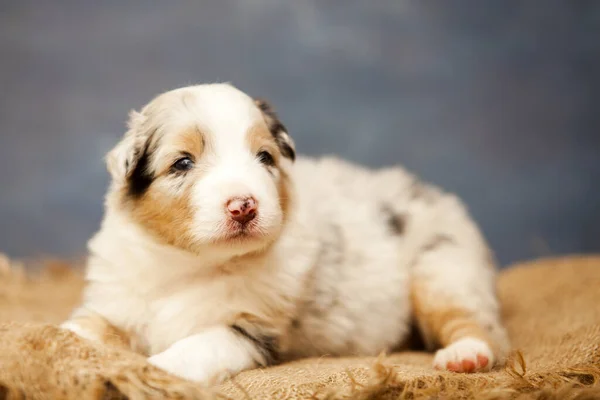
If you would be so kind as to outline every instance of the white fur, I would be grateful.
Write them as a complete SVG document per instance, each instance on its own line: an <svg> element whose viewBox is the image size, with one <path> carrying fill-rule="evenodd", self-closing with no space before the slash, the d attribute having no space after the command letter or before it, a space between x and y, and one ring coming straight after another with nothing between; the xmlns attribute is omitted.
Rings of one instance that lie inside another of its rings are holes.
<svg viewBox="0 0 600 400"><path fill-rule="evenodd" d="M229 375L232 375L256 365L255 361L252 355L256 352L227 327L214 327L206 330L199 334L190 336L176 342L166 350L149 358L149 362L154 365L182 378L200 382L218 381Z"/></svg>
<svg viewBox="0 0 600 400"><path fill-rule="evenodd" d="M250 98L228 85L204 85L168 93L144 111L152 117L136 115L134 125L149 123L151 118L160 120L164 136L195 123L203 131L210 151L196 164L205 174L193 184L191 200L194 211L192 230L196 246L193 252L169 246L132 221L125 209L109 199L102 227L89 243L90 252L84 301L77 314L93 313L138 338L152 363L184 378L203 381L257 366L257 350L226 328L243 312L267 321L280 336L282 354L287 358L322 355L373 355L398 345L408 333L411 311L409 296L411 279L425 280L442 299L451 297L458 306L473 311L482 324L489 324L500 342L505 341L494 293L494 271L486 266L487 246L458 199L422 183L398 167L372 171L332 158L314 160L300 157L293 166L289 160L282 160L279 167L289 175L294 185L294 209L284 226L276 187L280 174L270 174L247 148L246 135L249 127L262 117ZM266 239L237 245L216 243L225 231L223 205L229 197L252 194L259 203L260 227ZM491 353L474 339L464 339L437 354L436 363L468 357L478 352ZM113 176L113 194L124 182L118 164L129 157L120 143L109 158ZM451 235L457 243L423 254L423 247L438 235ZM407 220L404 234L391 234L385 209ZM244 257L249 252L266 248L260 256ZM415 197L415 185L420 185L422 193ZM65 327L85 336L69 323ZM125 140L134 141L130 132Z"/></svg>

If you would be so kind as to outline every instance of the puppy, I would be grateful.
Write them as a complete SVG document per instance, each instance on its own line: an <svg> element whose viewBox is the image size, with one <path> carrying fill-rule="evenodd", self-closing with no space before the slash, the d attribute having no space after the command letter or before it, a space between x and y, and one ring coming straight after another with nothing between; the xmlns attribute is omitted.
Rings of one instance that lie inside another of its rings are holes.
<svg viewBox="0 0 600 400"><path fill-rule="evenodd" d="M89 340L123 344L149 357L149 362L180 377L204 383L215 382L240 371L301 357L328 355L372 355L397 349L407 342L412 324L417 327L428 349L438 349L432 367L464 373L487 370L501 362L509 346L499 315L493 260L482 235L457 198L421 181L398 167L372 171L332 158L314 159L296 158L294 142L269 105L249 97L229 84L211 84L180 88L158 96L140 111L131 113L128 132L106 158L112 181L106 197L104 220L98 233L89 241L89 254L83 303L62 326Z"/></svg>

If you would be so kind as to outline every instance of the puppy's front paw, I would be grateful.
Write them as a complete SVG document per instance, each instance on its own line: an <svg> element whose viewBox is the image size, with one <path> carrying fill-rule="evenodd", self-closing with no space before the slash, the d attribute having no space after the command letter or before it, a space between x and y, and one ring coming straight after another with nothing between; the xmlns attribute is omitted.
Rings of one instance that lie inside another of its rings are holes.
<svg viewBox="0 0 600 400"><path fill-rule="evenodd" d="M493 353L488 344L480 339L468 337L457 341L442 349L438 350L434 358L433 364L436 369L453 371L454 372L472 372L485 371L491 369L495 361Z"/></svg>
<svg viewBox="0 0 600 400"><path fill-rule="evenodd" d="M208 384L211 383L215 383L223 379L212 374L199 363L196 363L189 359L190 355L188 354L180 354L172 349L169 349L165 351L148 358L149 363L163 370L181 378L195 382Z"/></svg>

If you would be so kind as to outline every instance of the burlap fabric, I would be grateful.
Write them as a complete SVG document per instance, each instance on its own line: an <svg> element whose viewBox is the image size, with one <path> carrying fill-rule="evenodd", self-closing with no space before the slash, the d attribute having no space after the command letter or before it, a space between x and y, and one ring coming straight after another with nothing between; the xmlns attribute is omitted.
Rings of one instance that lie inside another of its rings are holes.
<svg viewBox="0 0 600 400"><path fill-rule="evenodd" d="M402 353L376 358L309 359L266 369L248 371L217 387L203 388L169 375L147 364L143 357L116 346L94 345L56 328L55 324L65 319L79 298L83 283L80 273L60 263L52 262L34 272L6 259L0 259L0 398L55 399L167 398L316 399L356 398L360 399L473 398L500 399L516 398L531 399L600 399L600 255L539 260L513 266L500 273L499 290L506 322L515 351L506 367L489 373L467 375L434 371L430 366L433 355L424 353Z"/></svg>

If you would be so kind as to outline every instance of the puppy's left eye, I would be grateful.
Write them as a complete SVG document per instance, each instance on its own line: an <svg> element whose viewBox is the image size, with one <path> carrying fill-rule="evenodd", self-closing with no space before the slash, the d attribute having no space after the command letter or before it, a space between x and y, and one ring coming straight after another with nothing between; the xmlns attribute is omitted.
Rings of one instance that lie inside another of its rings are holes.
<svg viewBox="0 0 600 400"><path fill-rule="evenodd" d="M257 155L257 159L263 164L269 166L274 166L275 162L273 157L269 152L265 151L260 151Z"/></svg>
<svg viewBox="0 0 600 400"><path fill-rule="evenodd" d="M189 157L185 157L178 160L173 164L172 168L176 171L187 171L193 168L194 164L194 163Z"/></svg>

